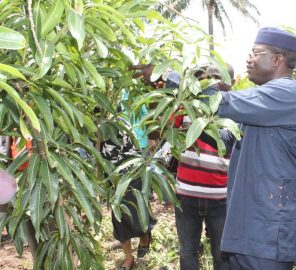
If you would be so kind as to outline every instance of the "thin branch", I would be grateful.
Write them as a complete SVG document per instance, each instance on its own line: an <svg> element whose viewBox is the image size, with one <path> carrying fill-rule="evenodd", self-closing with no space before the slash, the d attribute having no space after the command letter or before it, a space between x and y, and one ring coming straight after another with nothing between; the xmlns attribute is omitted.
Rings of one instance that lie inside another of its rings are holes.
<svg viewBox="0 0 296 270"><path fill-rule="evenodd" d="M32 0L28 0L28 11L29 19L31 27L32 34L34 39L35 44L40 54L41 57L42 55L42 50L37 38L37 36L35 30L35 26L33 18L32 9Z"/></svg>
<svg viewBox="0 0 296 270"><path fill-rule="evenodd" d="M199 22L191 18L185 16L180 12L171 6L163 2L158 2L162 5L171 10L184 19L184 21L185 21L191 26L192 26L190 22L187 20L195 21L193 22L199 23Z"/></svg>

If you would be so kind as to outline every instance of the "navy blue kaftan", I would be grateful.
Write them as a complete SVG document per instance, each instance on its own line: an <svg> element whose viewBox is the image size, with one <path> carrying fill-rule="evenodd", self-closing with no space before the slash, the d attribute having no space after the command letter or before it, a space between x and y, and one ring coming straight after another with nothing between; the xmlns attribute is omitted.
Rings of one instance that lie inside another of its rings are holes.
<svg viewBox="0 0 296 270"><path fill-rule="evenodd" d="M242 140L235 143L231 157L229 170L228 195L228 205L227 216L221 245L223 251L243 254L281 261L296 261L296 81L290 78L281 78L270 81L264 85L242 91L236 91L224 92L218 113L222 117L229 118L242 125L242 129L244 134Z"/></svg>

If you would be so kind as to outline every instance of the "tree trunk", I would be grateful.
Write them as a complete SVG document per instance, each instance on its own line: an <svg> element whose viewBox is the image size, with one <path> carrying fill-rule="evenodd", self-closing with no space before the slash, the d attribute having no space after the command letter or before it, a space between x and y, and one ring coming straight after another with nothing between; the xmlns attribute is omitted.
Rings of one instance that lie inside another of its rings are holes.
<svg viewBox="0 0 296 270"><path fill-rule="evenodd" d="M213 6L212 1L210 1L207 8L208 10L208 33L210 36L210 44L209 42L210 55L212 56L211 50L212 52L214 49L214 36L213 19Z"/></svg>

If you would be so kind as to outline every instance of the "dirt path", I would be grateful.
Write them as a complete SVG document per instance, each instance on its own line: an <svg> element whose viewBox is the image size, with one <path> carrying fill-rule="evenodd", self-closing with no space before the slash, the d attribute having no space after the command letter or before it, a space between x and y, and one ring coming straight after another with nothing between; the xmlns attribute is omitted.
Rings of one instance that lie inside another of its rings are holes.
<svg viewBox="0 0 296 270"><path fill-rule="evenodd" d="M33 268L32 261L32 257L28 247L24 248L23 256L19 257L16 251L15 246L10 242L12 241L8 240L0 244L0 259L1 257L0 264L0 269L3 270L30 270Z"/></svg>

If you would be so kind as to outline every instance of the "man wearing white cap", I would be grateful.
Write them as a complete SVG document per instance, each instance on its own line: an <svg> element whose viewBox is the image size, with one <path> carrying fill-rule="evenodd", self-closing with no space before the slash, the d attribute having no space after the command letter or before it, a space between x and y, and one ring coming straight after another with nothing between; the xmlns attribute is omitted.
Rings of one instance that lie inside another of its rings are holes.
<svg viewBox="0 0 296 270"><path fill-rule="evenodd" d="M231 270L291 270L296 259L296 82L292 77L296 62L296 36L282 30L268 27L259 30L252 51L247 61L249 79L259 86L242 91L223 92L218 114L242 124L243 138L235 143L231 157L228 176L228 182L227 215L221 245L222 250L230 253L230 260Z"/></svg>

